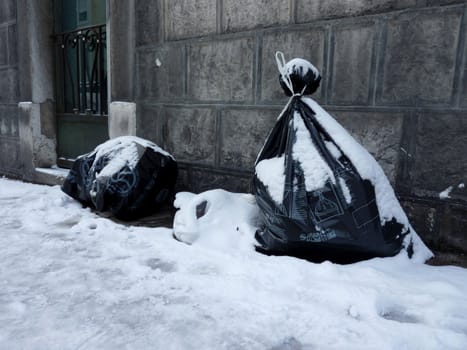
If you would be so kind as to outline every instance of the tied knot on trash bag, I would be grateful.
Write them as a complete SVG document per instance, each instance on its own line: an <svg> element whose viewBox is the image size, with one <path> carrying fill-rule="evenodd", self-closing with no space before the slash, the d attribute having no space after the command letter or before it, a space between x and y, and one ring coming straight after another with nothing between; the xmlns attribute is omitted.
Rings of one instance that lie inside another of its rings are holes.
<svg viewBox="0 0 467 350"><path fill-rule="evenodd" d="M295 58L286 63L282 52L278 51L275 56L279 72L279 82L284 91L287 96L295 96L310 95L314 93L320 85L321 77L316 67L306 60L299 58Z"/></svg>

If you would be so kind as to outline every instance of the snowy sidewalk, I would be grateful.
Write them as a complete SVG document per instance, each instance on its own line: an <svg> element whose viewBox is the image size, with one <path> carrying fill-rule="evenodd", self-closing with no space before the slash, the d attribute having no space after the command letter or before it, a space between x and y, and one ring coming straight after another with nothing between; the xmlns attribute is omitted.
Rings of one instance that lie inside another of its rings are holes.
<svg viewBox="0 0 467 350"><path fill-rule="evenodd" d="M378 259L345 266L328 263L315 264L289 257L266 257L252 251L215 252L201 246L188 246L173 239L171 230L164 228L127 227L97 216L61 192L59 188L33 185L0 178L0 349L249 349L380 349L467 349L467 270L459 267L438 267L416 264L401 256L385 259Z"/></svg>

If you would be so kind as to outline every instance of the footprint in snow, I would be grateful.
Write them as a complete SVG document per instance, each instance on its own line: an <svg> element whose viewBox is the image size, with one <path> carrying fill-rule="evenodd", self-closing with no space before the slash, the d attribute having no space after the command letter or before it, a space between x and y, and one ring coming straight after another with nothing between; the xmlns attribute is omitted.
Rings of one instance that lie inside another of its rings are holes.
<svg viewBox="0 0 467 350"><path fill-rule="evenodd" d="M145 261L145 265L149 267L153 270L159 269L163 272L168 272L166 273L174 272L176 269L176 265L173 263L163 261L157 258L151 258Z"/></svg>
<svg viewBox="0 0 467 350"><path fill-rule="evenodd" d="M402 323L420 323L420 320L415 316L408 313L406 309L402 306L394 304L388 304L386 305L381 305L378 309L378 315L383 318L387 320L394 321Z"/></svg>
<svg viewBox="0 0 467 350"><path fill-rule="evenodd" d="M311 346L303 344L300 342L294 337L287 337L289 338L284 339L281 343L271 348L270 350L311 350L312 348Z"/></svg>
<svg viewBox="0 0 467 350"><path fill-rule="evenodd" d="M70 228L74 226L79 223L81 219L81 215L77 214L78 215L73 215L68 217L63 220L58 221L53 224L59 227Z"/></svg>
<svg viewBox="0 0 467 350"><path fill-rule="evenodd" d="M4 229L14 229L12 230L18 229L22 227L22 222L16 219L12 219L6 218L6 222L5 220L2 225ZM2 218L1 216L0 218Z"/></svg>

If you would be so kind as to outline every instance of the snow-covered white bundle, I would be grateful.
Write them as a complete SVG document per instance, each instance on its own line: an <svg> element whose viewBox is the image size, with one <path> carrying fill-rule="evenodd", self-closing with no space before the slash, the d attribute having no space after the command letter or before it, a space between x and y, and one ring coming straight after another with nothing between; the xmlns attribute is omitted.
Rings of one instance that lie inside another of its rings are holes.
<svg viewBox="0 0 467 350"><path fill-rule="evenodd" d="M224 251L231 250L251 250L254 245L254 234L257 227L258 209L253 194L233 193L220 189L214 189L197 195L189 192L178 192L173 205L180 210L175 213L173 228L175 238L189 244L199 244L211 248Z"/></svg>
<svg viewBox="0 0 467 350"><path fill-rule="evenodd" d="M263 223L262 227L256 236L261 245L260 249L273 253L298 255L317 260L352 261L378 256L393 256L403 249L414 259L424 261L432 255L412 228L385 174L374 158L332 117L312 99L302 95L311 94L316 90L321 78L317 69L305 59L294 59L285 64L282 53L278 53L276 57L280 73L280 82L287 95L292 96L277 121L257 159L255 169L255 192Z"/></svg>

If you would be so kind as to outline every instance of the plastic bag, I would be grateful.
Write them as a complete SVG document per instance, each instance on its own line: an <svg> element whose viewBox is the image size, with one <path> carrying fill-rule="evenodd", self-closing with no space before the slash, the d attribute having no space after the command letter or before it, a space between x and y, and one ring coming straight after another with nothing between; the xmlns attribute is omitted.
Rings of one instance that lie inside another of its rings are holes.
<svg viewBox="0 0 467 350"><path fill-rule="evenodd" d="M291 98L268 137L257 159L255 166L254 189L263 224L256 234L256 238L259 243L258 250L266 253L295 255L317 261L328 260L339 262L351 262L369 258L393 256L404 247L411 256L414 232L398 202L388 180L374 158L361 146L328 114L316 102L302 95L313 93L319 86L320 76L315 67L305 60L295 59L285 64L280 52L277 57L280 71L280 84ZM427 257L431 254L417 236L417 244L422 245Z"/></svg>
<svg viewBox="0 0 467 350"><path fill-rule="evenodd" d="M63 191L87 206L93 207L100 211L108 211L118 218L124 220L131 220L151 213L172 200L177 176L177 163L171 155L149 141L137 137L125 136L110 140L98 146L93 152L78 157L74 163L62 187Z"/></svg>

